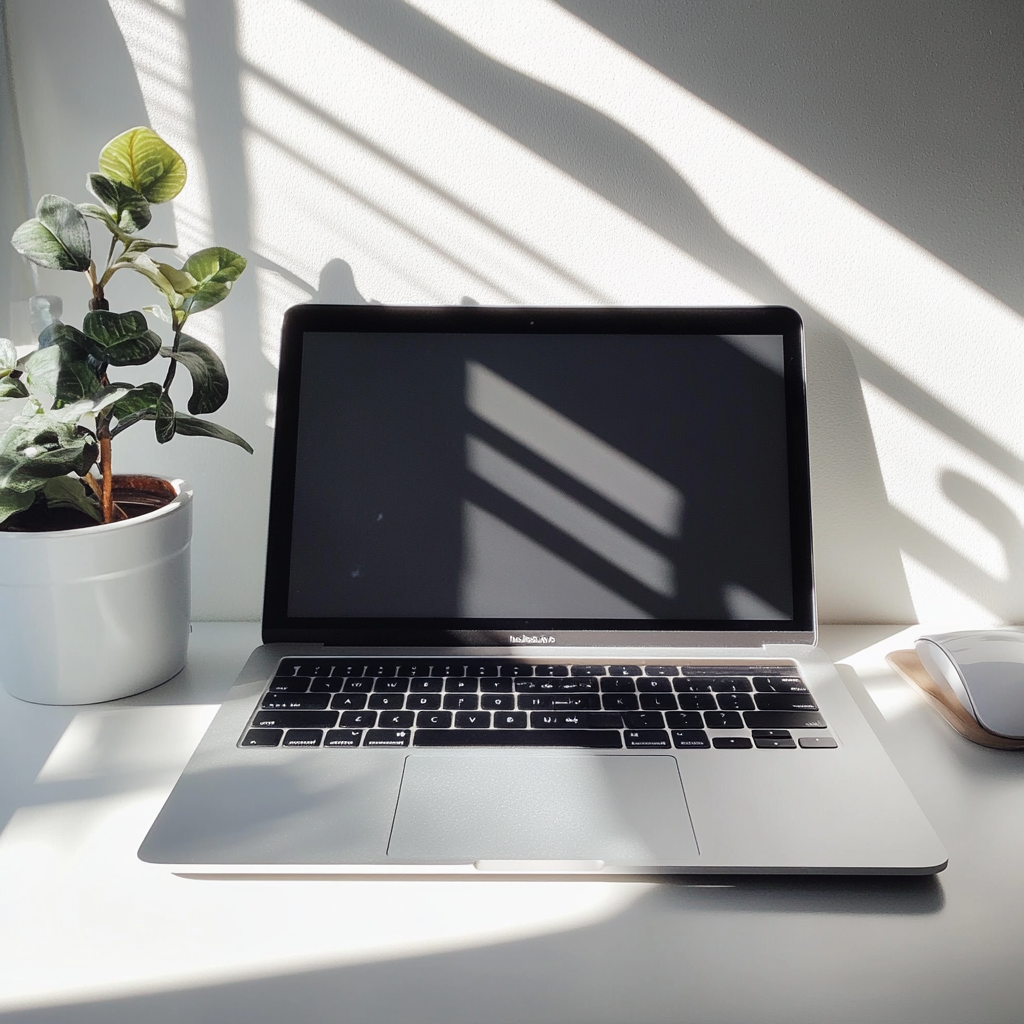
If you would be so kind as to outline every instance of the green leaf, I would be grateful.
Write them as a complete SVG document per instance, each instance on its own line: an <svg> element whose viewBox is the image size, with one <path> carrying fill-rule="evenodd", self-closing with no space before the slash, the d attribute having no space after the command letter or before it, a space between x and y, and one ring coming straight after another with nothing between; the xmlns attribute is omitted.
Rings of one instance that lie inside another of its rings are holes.
<svg viewBox="0 0 1024 1024"><path fill-rule="evenodd" d="M200 251L189 257L181 269L195 280L196 284L191 294L186 296L184 307L187 314L196 313L217 304L227 296L234 281L241 275L247 264L245 258L224 247L212 247Z"/></svg>
<svg viewBox="0 0 1024 1024"><path fill-rule="evenodd" d="M149 256L142 254L129 254L125 253L112 269L118 269L125 267L132 269L149 279L165 296L172 309L179 309L184 301L184 298L164 275L161 269L166 264L158 264Z"/></svg>
<svg viewBox="0 0 1024 1024"><path fill-rule="evenodd" d="M78 401L61 405L50 410L48 415L57 422L73 423L79 421L83 416L98 413L114 405L132 390L130 385L107 385L88 397Z"/></svg>
<svg viewBox="0 0 1024 1024"><path fill-rule="evenodd" d="M116 402L111 410L111 415L119 420L142 411L154 411L163 390L160 385L154 382L147 382L138 387L132 389Z"/></svg>
<svg viewBox="0 0 1024 1024"><path fill-rule="evenodd" d="M215 352L204 343L182 333L179 340L177 353L168 353L187 368L192 378L193 390L187 406L191 414L206 414L214 412L224 404L228 395L228 379L224 365Z"/></svg>
<svg viewBox="0 0 1024 1024"><path fill-rule="evenodd" d="M46 481L41 489L50 508L73 508L87 514L97 522L102 522L102 511L94 495L79 478L68 476L60 476Z"/></svg>
<svg viewBox="0 0 1024 1024"><path fill-rule="evenodd" d="M12 246L23 256L33 262L49 269L86 271L91 263L91 247L88 226L81 211L67 199L48 193L41 198L36 210L36 217L25 222L16 229L12 238Z"/></svg>
<svg viewBox="0 0 1024 1024"><path fill-rule="evenodd" d="M84 344L90 354L104 362L119 366L128 365L140 365L149 361L159 352L162 343L158 335L149 330L144 313L133 311L119 314L104 310L95 310L86 314L83 323L86 340Z"/></svg>
<svg viewBox="0 0 1024 1024"><path fill-rule="evenodd" d="M9 375L0 377L0 399L25 398L29 397L29 391L25 384L20 378Z"/></svg>
<svg viewBox="0 0 1024 1024"><path fill-rule="evenodd" d="M129 186L96 173L91 173L87 179L87 185L90 191L109 208L115 211L115 215L118 225L122 230L132 233L142 230L149 224L152 218L149 201L142 194Z"/></svg>
<svg viewBox="0 0 1024 1024"><path fill-rule="evenodd" d="M156 437L159 444L168 443L173 437L175 432L175 415L172 403L168 395L161 393L156 405L155 426Z"/></svg>
<svg viewBox="0 0 1024 1024"><path fill-rule="evenodd" d="M26 359L25 364L28 385L52 396L58 402L73 403L82 400L94 394L100 387L100 378L86 360L86 352L71 340L41 347ZM74 332L73 328L60 324L67 331Z"/></svg>
<svg viewBox="0 0 1024 1024"><path fill-rule="evenodd" d="M176 248L178 243L171 243L159 242L147 239L139 238L134 238L129 243L126 250L126 254L143 253L153 248Z"/></svg>
<svg viewBox="0 0 1024 1024"><path fill-rule="evenodd" d="M107 177L128 186L144 196L151 203L164 203L174 198L185 184L187 174L185 162L156 132L147 127L135 127L111 140L102 150L99 159L99 170Z"/></svg>
<svg viewBox="0 0 1024 1024"><path fill-rule="evenodd" d="M217 424L179 413L174 416L174 429L177 434L192 436L207 436L227 441L245 449L249 454L253 454L253 449L243 438L231 431Z"/></svg>
<svg viewBox="0 0 1024 1024"><path fill-rule="evenodd" d="M73 472L81 476L90 470L99 454L99 448L94 435L76 424L61 422L45 412L17 417L0 441L0 491L26 492L36 490L47 480Z"/></svg>
<svg viewBox="0 0 1024 1024"><path fill-rule="evenodd" d="M35 491L21 492L0 489L0 523L2 523L17 512L23 511L31 506L35 499Z"/></svg>

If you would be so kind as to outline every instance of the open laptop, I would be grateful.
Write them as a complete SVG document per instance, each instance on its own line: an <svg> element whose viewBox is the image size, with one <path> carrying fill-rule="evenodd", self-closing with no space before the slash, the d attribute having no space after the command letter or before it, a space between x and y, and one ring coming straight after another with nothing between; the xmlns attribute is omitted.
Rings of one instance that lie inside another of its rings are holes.
<svg viewBox="0 0 1024 1024"><path fill-rule="evenodd" d="M420 308L303 306L288 311L283 328L261 649L252 655L141 846L139 857L186 873L594 875L729 872L928 874L943 870L947 854L827 658L816 649L802 324L789 308L689 309Z"/></svg>

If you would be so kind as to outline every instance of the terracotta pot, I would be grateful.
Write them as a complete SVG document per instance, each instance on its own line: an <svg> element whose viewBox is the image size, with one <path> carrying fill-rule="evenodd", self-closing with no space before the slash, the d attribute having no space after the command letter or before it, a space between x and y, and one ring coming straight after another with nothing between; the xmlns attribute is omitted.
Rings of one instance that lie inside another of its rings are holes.
<svg viewBox="0 0 1024 1024"><path fill-rule="evenodd" d="M44 532L0 531L0 682L15 697L41 704L88 704L116 699L152 688L180 672L186 661L190 616L191 488L181 480L115 476L115 498L134 516L114 523Z"/></svg>

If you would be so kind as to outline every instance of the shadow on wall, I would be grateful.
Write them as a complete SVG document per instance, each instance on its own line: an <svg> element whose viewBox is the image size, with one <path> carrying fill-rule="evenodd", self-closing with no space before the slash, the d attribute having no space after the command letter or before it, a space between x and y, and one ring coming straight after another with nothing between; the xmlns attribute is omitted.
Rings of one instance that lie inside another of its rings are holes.
<svg viewBox="0 0 1024 1024"><path fill-rule="evenodd" d="M807 329L811 429L819 452L846 454L838 466L819 459L812 465L818 519L843 523L842 535L817 532L819 599L837 619L911 621L916 619L892 522L904 518L888 505L860 386L862 378L1017 482L1024 482L1024 464L1006 448L948 408L834 324L787 285L767 265L724 230L692 189L657 152L621 125L584 104L492 59L398 0L387 0L372 7L344 0L311 0L310 6L513 139L527 147L759 300L790 305L801 311ZM976 567L963 574L964 557L938 537L918 526L929 542L915 545L927 567L1000 616L1012 616L1018 605L1010 590ZM717 75L708 74L713 85L721 68L756 92L762 82L787 75L763 53L749 75L736 75L737 57L723 51ZM629 21L606 6L601 30L616 39L616 27ZM1015 578L1024 572L1024 562L1015 548L1006 551ZM848 111L836 123L863 123L864 115ZM681 24L677 31L693 45L700 34ZM791 27L799 21L793 12L779 22ZM686 83L700 96L700 83ZM658 25L665 10L658 5ZM957 263L971 263L970 253Z"/></svg>
<svg viewBox="0 0 1024 1024"><path fill-rule="evenodd" d="M899 533L913 534L913 556L997 614L1010 615L1015 605L1009 587L969 563L939 537L903 519L888 503L860 385L862 378L1017 482L1024 482L1024 464L997 441L963 419L843 331L796 293L754 253L725 231L691 187L657 151L610 117L487 56L399 0L368 5L349 0L312 0L309 6L636 220L761 301L790 304L802 312L807 328L817 518L833 528L817 531L819 599L835 619L912 621L915 614L902 564ZM884 83L864 95L848 86L863 64L835 50L831 60L809 63L807 39L824 27L812 4L790 3L776 20L733 0L713 10L670 9L632 3L583 5L567 0L564 5L665 73L800 160L999 295L1009 290L973 234L941 224L931 215L936 197L949 209L948 195L970 177L984 194L969 215L975 228L995 217L994 237L1011 246L1021 218L998 216L1009 200L1001 161L1019 155L1019 143L994 142L1012 134L966 116L982 78L973 77L979 44L965 47L959 59L972 74L948 75L948 67L916 67L908 73L915 82L929 81L959 116L952 137L972 139L983 160L969 168L961 155L940 167L919 157L932 150L941 127L926 110L911 118L880 93ZM194 96L218 98L195 103L195 132L207 165L214 235L234 239L249 228L253 197L235 169L244 166L246 121L239 89L241 71L259 75L238 57L234 5L228 0L181 0ZM324 264L315 288L288 268L258 255L253 260L321 301L363 302L348 265L337 257ZM891 13L877 5L870 17L856 16L875 33L878 25L893 22L893 40L880 51L885 70L878 82L902 81L900 41L922 14ZM232 332L244 337L259 335L254 277L239 283L248 300L234 304ZM268 366L250 359L231 366L241 392L256 395L268 385ZM1001 531L1011 580L1024 576L1024 557L1011 531ZM392 160L414 183L459 205L459 197ZM852 21L831 20L837 39L862 37ZM879 137L869 134L880 117L887 130L885 160L878 160ZM1000 69L1012 66L1001 56L1015 37L1012 24L997 45ZM932 37L943 56L959 52L941 31ZM890 187L896 180L924 184L919 194ZM346 125L323 116L327 130L353 134ZM94 0L80 7L96 7L109 20L107 6ZM917 61L936 57L909 47ZM988 491L980 506L1000 501ZM850 131L841 140L832 125ZM572 273L552 265L550 273Z"/></svg>

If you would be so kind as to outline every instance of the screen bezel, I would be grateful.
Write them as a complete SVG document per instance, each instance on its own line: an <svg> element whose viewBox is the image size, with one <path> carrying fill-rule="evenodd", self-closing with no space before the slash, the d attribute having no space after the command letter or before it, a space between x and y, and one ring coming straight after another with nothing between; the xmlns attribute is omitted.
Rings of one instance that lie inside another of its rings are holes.
<svg viewBox="0 0 1024 1024"><path fill-rule="evenodd" d="M674 307L424 307L303 305L290 308L284 316L280 354L262 628L264 642L315 642L333 646L382 646L415 647L512 646L514 636L533 636L555 646L758 646L765 642L814 642L815 618L803 327L798 313L787 307L682 308ZM288 603L303 339L307 333L348 332L563 334L769 334L783 337L793 601L792 620L558 620L514 619L488 620L399 618L301 618L288 615Z"/></svg>

